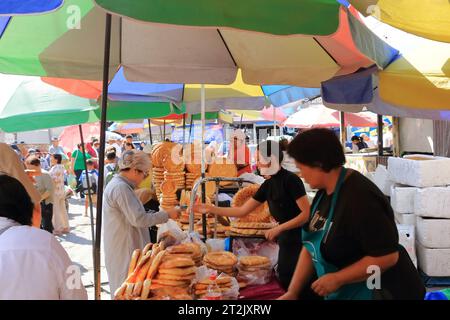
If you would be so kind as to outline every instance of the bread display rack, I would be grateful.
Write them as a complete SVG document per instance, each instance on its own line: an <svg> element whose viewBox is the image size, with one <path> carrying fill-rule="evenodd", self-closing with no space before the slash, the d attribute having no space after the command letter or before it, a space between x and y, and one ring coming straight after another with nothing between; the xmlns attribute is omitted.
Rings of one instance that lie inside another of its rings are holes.
<svg viewBox="0 0 450 320"><path fill-rule="evenodd" d="M216 177L206 177L198 180L194 185L191 194L191 203L195 203L195 197L201 185L203 185L208 182L213 181L216 183L215 200L215 205L218 206L218 196L220 188L221 183L225 182L232 183L237 183L239 190L242 189L244 183L254 184L254 182L246 180L242 178ZM189 209L189 232L194 232L194 213L192 205ZM230 235L231 241L235 238L250 238L265 239L264 235L238 236ZM203 234L207 236L207 230L206 215L203 215L202 224L203 230ZM218 219L215 215L214 230L213 237L216 238L217 234L217 229ZM205 236L205 242L207 237Z"/></svg>

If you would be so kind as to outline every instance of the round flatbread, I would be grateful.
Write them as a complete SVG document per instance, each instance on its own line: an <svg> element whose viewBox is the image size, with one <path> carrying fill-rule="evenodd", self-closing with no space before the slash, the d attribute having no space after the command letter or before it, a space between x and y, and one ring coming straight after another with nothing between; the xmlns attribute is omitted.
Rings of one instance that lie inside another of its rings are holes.
<svg viewBox="0 0 450 320"><path fill-rule="evenodd" d="M164 280L169 280L182 281L189 280L189 281L195 278L195 273L193 273L185 275L180 275L164 274L158 273L155 279Z"/></svg>
<svg viewBox="0 0 450 320"><path fill-rule="evenodd" d="M167 268L165 269L173 268L177 268L190 267L195 265L193 260L191 259L193 258L175 257L173 258L161 263L160 268Z"/></svg>
<svg viewBox="0 0 450 320"><path fill-rule="evenodd" d="M159 269L159 273L163 274L180 275L188 275L196 272L196 267L186 267L184 268L170 268L166 269L162 268Z"/></svg>
<svg viewBox="0 0 450 320"><path fill-rule="evenodd" d="M164 195L165 194L170 195L175 193L176 191L176 187L174 182L169 180L165 180L167 181L162 182L160 186L160 188Z"/></svg>
<svg viewBox="0 0 450 320"><path fill-rule="evenodd" d="M259 206L254 210L248 214L244 217L241 218L237 221L242 222L269 222L271 217L267 202ZM252 198L256 193L259 188L259 185L252 185L243 188L237 192L233 198L232 203L232 207L240 207L246 203L248 199Z"/></svg>
<svg viewBox="0 0 450 320"><path fill-rule="evenodd" d="M204 262L210 263L214 265L221 266L232 266L236 265L237 261L237 258L233 253L225 251L220 251L216 252L211 252L205 255L204 260Z"/></svg>
<svg viewBox="0 0 450 320"><path fill-rule="evenodd" d="M264 236L267 230L265 229L240 229L231 227L230 231L238 235L251 236Z"/></svg>
<svg viewBox="0 0 450 320"><path fill-rule="evenodd" d="M232 222L231 223L231 227L237 228L240 229L271 229L277 226L277 223L271 223L273 222L268 223L260 222L246 222L234 221Z"/></svg>
<svg viewBox="0 0 450 320"><path fill-rule="evenodd" d="M182 281L174 280L155 279L153 279L152 282L153 284L157 284L167 286L190 286L188 285L192 282L189 280L180 280Z"/></svg>
<svg viewBox="0 0 450 320"><path fill-rule="evenodd" d="M255 266L266 265L270 264L270 259L264 256L241 256L239 259L240 264L244 266Z"/></svg>

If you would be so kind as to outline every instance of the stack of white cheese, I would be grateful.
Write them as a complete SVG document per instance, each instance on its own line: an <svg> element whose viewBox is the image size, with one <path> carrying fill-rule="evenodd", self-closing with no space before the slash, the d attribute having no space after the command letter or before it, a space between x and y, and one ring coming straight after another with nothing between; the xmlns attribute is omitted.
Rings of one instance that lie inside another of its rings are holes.
<svg viewBox="0 0 450 320"><path fill-rule="evenodd" d="M429 276L436 277L446 277L450 275L450 159L419 155L413 155L402 158L388 158L388 170L389 178L396 184L391 187L391 203L394 210L397 222L403 225L415 225L415 231L418 261L419 268Z"/></svg>

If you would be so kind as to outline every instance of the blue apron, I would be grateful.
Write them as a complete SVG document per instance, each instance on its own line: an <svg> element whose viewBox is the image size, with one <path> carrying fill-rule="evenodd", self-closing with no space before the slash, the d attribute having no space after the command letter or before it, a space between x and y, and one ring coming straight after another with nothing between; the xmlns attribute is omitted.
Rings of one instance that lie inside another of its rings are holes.
<svg viewBox="0 0 450 320"><path fill-rule="evenodd" d="M321 251L321 244L326 237L330 229L339 193L343 183L347 170L346 168L342 168L332 199L329 213L324 226L321 230L309 232L308 230L303 229L302 236L303 245L311 255L318 278L326 274L335 272L339 270L337 267L327 262L323 257ZM366 281L362 282L354 283L343 286L335 292L325 297L326 300L372 300L372 291L367 286ZM315 204L311 209L310 218L312 219L323 197L323 192L319 197Z"/></svg>

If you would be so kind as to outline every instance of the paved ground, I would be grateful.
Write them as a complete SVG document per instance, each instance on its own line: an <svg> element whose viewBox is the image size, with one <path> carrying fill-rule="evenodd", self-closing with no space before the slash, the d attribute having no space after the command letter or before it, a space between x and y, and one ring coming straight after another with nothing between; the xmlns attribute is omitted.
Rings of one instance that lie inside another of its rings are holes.
<svg viewBox="0 0 450 320"><path fill-rule="evenodd" d="M69 221L71 229L70 233L61 237L57 237L68 253L73 262L81 268L83 285L85 285L88 292L89 299L94 299L94 283L93 260L92 234L91 231L91 222L89 217L84 217L84 203L82 200L74 198L70 200L69 215ZM103 256L102 257L101 279L102 285L102 299L110 299L108 282Z"/></svg>

